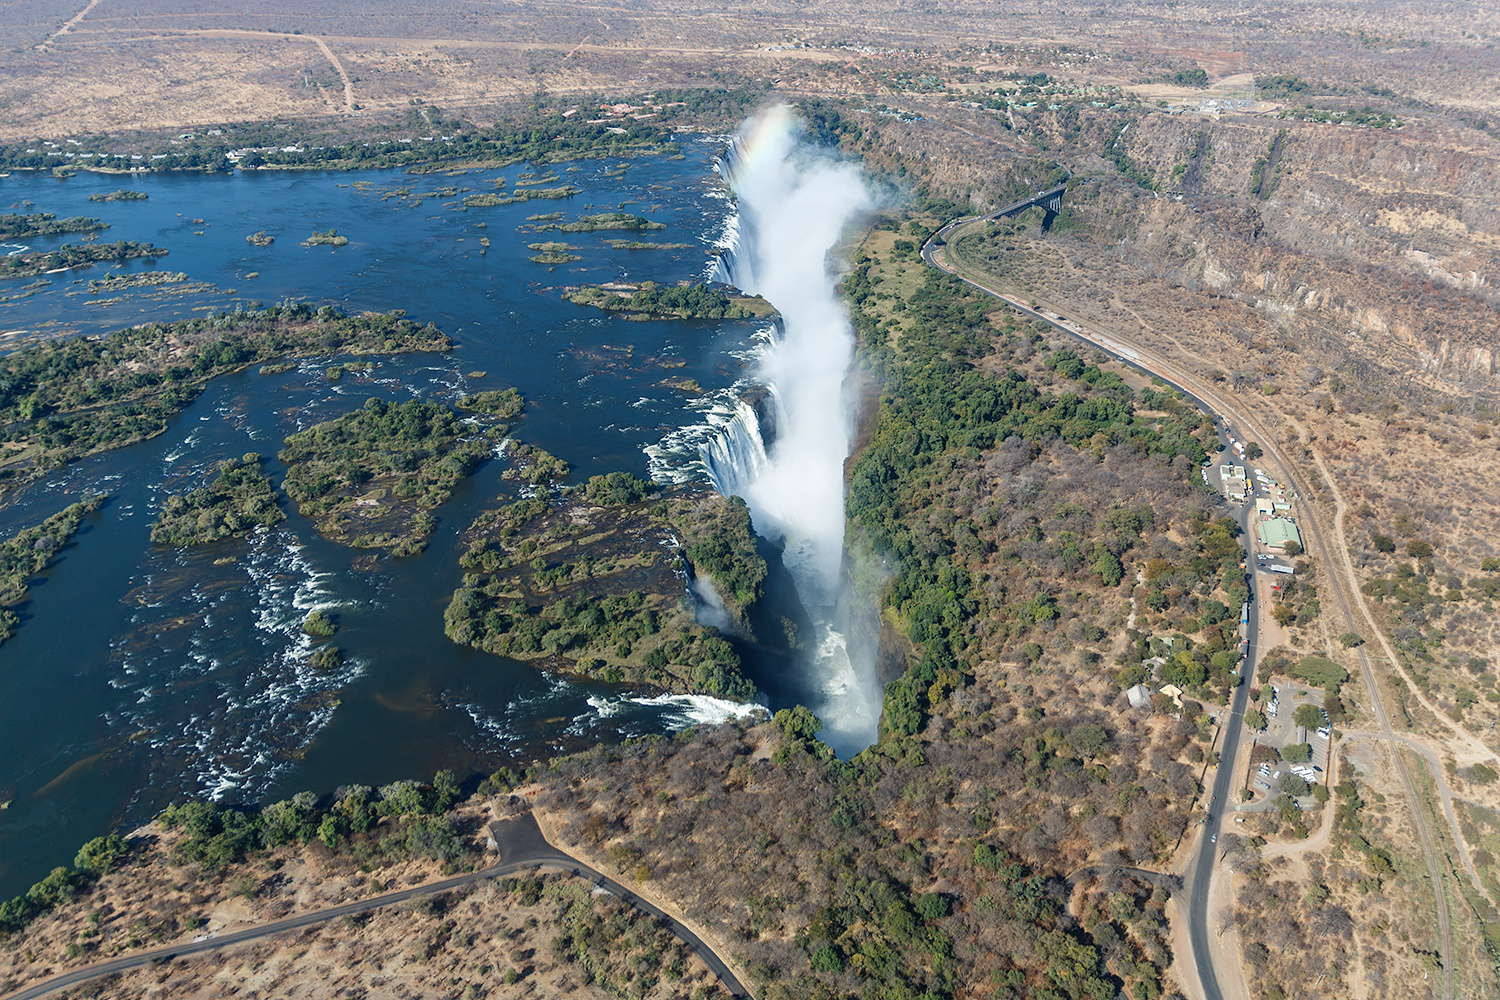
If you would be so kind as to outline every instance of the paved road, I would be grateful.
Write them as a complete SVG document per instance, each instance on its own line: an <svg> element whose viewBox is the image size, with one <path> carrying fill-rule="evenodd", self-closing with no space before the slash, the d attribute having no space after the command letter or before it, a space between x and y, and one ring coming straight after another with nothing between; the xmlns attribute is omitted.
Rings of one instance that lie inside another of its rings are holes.
<svg viewBox="0 0 1500 1000"><path fill-rule="evenodd" d="M1087 333L1058 317L1045 315L1021 304L1015 299L973 281L936 260L934 239L945 239L954 226L973 220L958 220L940 229L922 248L923 258L930 264L1026 312L1140 370L1150 373L1180 388L1206 410L1232 418L1245 439L1259 438L1266 453L1261 463L1280 470L1286 480L1295 484L1300 496L1311 496L1299 467L1283 457L1273 437L1212 386L1130 342L1093 331ZM1394 753L1391 758L1406 793L1411 817L1417 833L1434 898L1436 942L1443 966L1442 999L1453 1000L1455 988L1452 924L1443 873L1439 867L1432 833L1404 758ZM1336 603L1349 631L1358 632L1361 627L1352 607L1357 602L1368 623L1373 621L1358 594L1346 556L1344 564L1349 576L1335 570L1337 564L1314 515L1303 519L1303 533L1310 555L1314 555L1328 571ZM1363 645L1355 649L1368 700L1383 733L1394 735L1366 650ZM1207 927L1195 923L1192 938L1196 964L1201 970L1206 964L1198 943L1207 940ZM1220 1000L1216 984L1206 979L1203 984L1209 1000ZM1462 832L1455 827L1454 838L1462 838Z"/></svg>
<svg viewBox="0 0 1500 1000"><path fill-rule="evenodd" d="M1244 729L1243 722L1250 685L1245 678L1253 677L1258 650L1258 635L1260 574L1247 570L1249 582L1250 623L1244 675L1235 691L1227 719L1221 719L1225 739L1209 798L1200 846L1187 880L1189 927L1193 958L1207 1000L1224 1000L1209 953L1207 909L1210 883L1216 861L1217 838L1234 784L1234 763ZM1111 339L1098 340L1085 336L1058 317L1047 315L995 290L977 283L937 260L935 239L944 241L955 226L976 220L958 220L941 228L922 248L922 257L929 265L960 278L971 286L1002 299L1016 310L1047 322L1056 329L1144 373L1160 378L1182 392L1200 408L1214 417L1221 441L1228 448L1226 416L1187 386L1180 384L1166 373L1150 366L1142 353ZM1254 565L1250 519L1253 506L1242 505L1235 518L1242 530L1247 568Z"/></svg>
<svg viewBox="0 0 1500 1000"><path fill-rule="evenodd" d="M164 946L67 971L7 995L0 1000L30 1000L102 976L170 961L325 922L329 920L407 901L418 896L432 895L528 869L552 866L593 881L630 905L658 919L693 949L736 998L752 996L719 956L693 932L650 903L636 897L623 886L546 841L533 815L529 814L493 826L501 860L483 870L204 939Z"/></svg>

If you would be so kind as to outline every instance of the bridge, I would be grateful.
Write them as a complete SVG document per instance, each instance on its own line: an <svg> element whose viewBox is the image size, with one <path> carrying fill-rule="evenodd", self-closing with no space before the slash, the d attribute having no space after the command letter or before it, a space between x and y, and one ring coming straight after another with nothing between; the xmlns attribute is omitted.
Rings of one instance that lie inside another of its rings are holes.
<svg viewBox="0 0 1500 1000"><path fill-rule="evenodd" d="M1041 207L1044 211L1043 230L1049 228L1053 218L1060 212L1061 199L1068 186L1064 183L1053 188L1039 192L1005 207L984 217L988 221L1017 215L1031 207Z"/></svg>
<svg viewBox="0 0 1500 1000"><path fill-rule="evenodd" d="M1064 183L1052 188L1038 192L986 215L952 220L937 231L922 248L922 256L931 264L937 266L930 256L933 248L944 244L950 232L957 226L977 221L991 221L1017 215L1033 207L1041 207L1045 213L1041 229L1046 233L1060 209L1062 197L1068 186Z"/></svg>

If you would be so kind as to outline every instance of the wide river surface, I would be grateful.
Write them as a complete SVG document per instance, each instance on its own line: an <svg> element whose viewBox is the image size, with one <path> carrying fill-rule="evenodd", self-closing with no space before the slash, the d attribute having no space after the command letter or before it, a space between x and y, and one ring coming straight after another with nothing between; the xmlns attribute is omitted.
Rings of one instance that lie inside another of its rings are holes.
<svg viewBox="0 0 1500 1000"><path fill-rule="evenodd" d="M4 499L0 530L7 534L50 515L91 490L111 498L33 589L16 636L0 647L0 820L0 899L21 891L94 835L145 819L173 799L196 793L249 801L354 782L376 785L449 767L463 776L544 757L575 746L720 718L730 707L704 699L662 698L572 681L453 644L442 633L442 612L460 578L457 536L478 512L513 496L503 460L490 461L437 512L441 525L424 555L397 560L329 543L289 506L285 524L242 540L185 551L152 545L149 529L166 495L198 486L215 462L255 450L276 482L284 470L273 458L285 435L360 406L367 397L454 399L463 392L515 386L529 403L513 434L571 462L576 478L618 469L648 474L644 447L677 439L743 376L765 332L746 322L629 322L563 301L563 285L624 280L697 278L731 208L711 167L717 143L684 141L687 156L443 174L260 172L226 175L52 176L17 173L0 180L0 210L95 216L111 224L98 239L150 241L171 251L165 258L0 282L0 346L40 335L99 332L258 302L298 300L355 311L399 309L442 328L458 345L451 353L382 358L374 370L329 381L324 357L272 376L252 369L217 380L155 440L76 464ZM562 221L615 209L643 215L668 227L652 232L537 233L527 216L561 211ZM346 664L334 674L313 672L299 622L314 607L335 614ZM579 188L573 198L464 209L463 196L537 183ZM533 262L528 243L571 242L580 260L554 266ZM89 283L150 272L187 278L119 291ZM89 195L122 187L147 193L148 200L89 202ZM301 246L314 230L347 235L347 247ZM19 240L0 252L79 241L73 236ZM688 245L674 249L613 249L621 239ZM696 379L705 395L693 398L663 382ZM263 248L245 240L261 230L275 239Z"/></svg>

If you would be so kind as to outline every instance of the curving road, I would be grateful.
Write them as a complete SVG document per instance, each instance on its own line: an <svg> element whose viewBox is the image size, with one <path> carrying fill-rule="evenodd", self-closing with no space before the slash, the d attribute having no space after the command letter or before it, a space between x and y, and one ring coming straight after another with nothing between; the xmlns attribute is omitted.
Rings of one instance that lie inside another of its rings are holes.
<svg viewBox="0 0 1500 1000"><path fill-rule="evenodd" d="M281 932L312 926L329 920L407 901L415 897L435 894L528 869L554 867L588 879L630 905L654 917L691 947L736 998L752 996L720 957L692 931L650 903L635 896L623 886L547 842L530 811L523 816L491 826L499 848L500 860L483 870L442 880L199 940L168 945L93 964L59 974L3 996L0 1000L29 1000L100 977L150 965L156 965L270 936Z"/></svg>
<svg viewBox="0 0 1500 1000"><path fill-rule="evenodd" d="M990 218L986 216L952 221L937 231L921 248L926 263L1008 303L1012 308L1035 317L1141 371L1162 379L1185 393L1220 424L1230 419L1241 428L1243 437L1258 436L1264 449L1263 463L1278 468L1303 497L1311 495L1296 467L1280 454L1273 437L1213 387L1128 340L1084 329L1059 317L1030 308L1013 297L974 281L939 257L939 251L955 227ZM1232 780L1234 755L1237 751L1249 685L1242 683L1236 693L1203 837L1188 886L1190 938L1195 964L1207 1000L1224 1000L1208 950L1207 905L1216 852L1202 849L1216 842L1221 815ZM1403 784L1434 894L1437 940L1443 968L1442 1000L1454 1000L1454 956L1450 911L1431 833L1407 765L1398 753L1391 756ZM1345 586L1314 516L1303 518L1303 533L1312 543L1329 574L1332 589L1348 630L1357 632L1359 627ZM1395 738L1364 647L1355 649L1368 699L1384 736ZM1255 662L1255 637L1252 633L1245 672L1251 675ZM1252 573L1251 601L1256 602L1259 574ZM1238 519L1244 529L1249 513L1248 507Z"/></svg>

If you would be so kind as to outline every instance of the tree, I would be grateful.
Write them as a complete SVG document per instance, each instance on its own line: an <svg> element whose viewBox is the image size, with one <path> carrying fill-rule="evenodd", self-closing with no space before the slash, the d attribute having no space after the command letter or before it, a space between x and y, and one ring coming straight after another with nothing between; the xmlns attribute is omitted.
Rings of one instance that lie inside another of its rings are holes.
<svg viewBox="0 0 1500 1000"><path fill-rule="evenodd" d="M1284 554L1290 557L1294 557L1302 554L1304 550L1300 543L1294 541L1287 541L1284 546Z"/></svg>
<svg viewBox="0 0 1500 1000"><path fill-rule="evenodd" d="M1310 788L1309 784L1300 776L1296 774L1289 774L1282 777L1279 784L1280 790L1288 796L1296 797L1309 794Z"/></svg>
<svg viewBox="0 0 1500 1000"><path fill-rule="evenodd" d="M930 921L941 919L949 915L951 906L949 898L941 893L927 893L918 897L916 901L916 909L923 919Z"/></svg>
<svg viewBox="0 0 1500 1000"><path fill-rule="evenodd" d="M1322 726L1323 720L1322 714L1316 705L1309 703L1305 703L1298 706L1293 715L1293 721L1295 725L1306 729L1316 729Z"/></svg>
<svg viewBox="0 0 1500 1000"><path fill-rule="evenodd" d="M1069 733L1067 741L1072 748L1087 759L1092 760L1103 749L1109 744L1109 736L1103 727L1096 724L1088 724L1076 728Z"/></svg>
<svg viewBox="0 0 1500 1000"><path fill-rule="evenodd" d="M1500 572L1500 559L1493 557L1485 557L1481 562L1480 567L1483 572Z"/></svg>
<svg viewBox="0 0 1500 1000"><path fill-rule="evenodd" d="M1286 627L1292 624L1296 617L1295 613L1291 607L1284 603L1276 603L1272 609L1272 615L1275 621L1281 626Z"/></svg>
<svg viewBox="0 0 1500 1000"><path fill-rule="evenodd" d="M1253 730L1257 731L1261 731L1265 729L1267 725L1267 719L1265 715L1258 710L1252 709L1245 712L1244 721L1247 726Z"/></svg>
<svg viewBox="0 0 1500 1000"><path fill-rule="evenodd" d="M1245 452L1247 460L1253 461L1262 457L1264 452L1261 446L1256 442L1249 442L1246 446Z"/></svg>
<svg viewBox="0 0 1500 1000"><path fill-rule="evenodd" d="M1476 764L1468 768L1468 780L1481 785L1489 785L1495 783L1500 776L1495 769L1483 764Z"/></svg>
<svg viewBox="0 0 1500 1000"><path fill-rule="evenodd" d="M1282 748L1281 753L1282 759L1290 763L1305 763L1311 759L1311 745L1306 743L1288 745Z"/></svg>
<svg viewBox="0 0 1500 1000"><path fill-rule="evenodd" d="M1395 540L1386 535L1380 534L1373 534L1371 540L1371 544L1377 551L1388 554L1394 552L1396 547Z"/></svg>
<svg viewBox="0 0 1500 1000"><path fill-rule="evenodd" d="M814 741L823 727L823 721L809 709L800 704L791 709L783 709L776 712L773 721L788 743L804 746Z"/></svg>
<svg viewBox="0 0 1500 1000"><path fill-rule="evenodd" d="M1101 547L1093 563L1093 571L1098 575L1105 586L1112 587L1117 586L1123 578L1123 567L1118 557L1108 550Z"/></svg>
<svg viewBox="0 0 1500 1000"><path fill-rule="evenodd" d="M127 843L118 833L112 833L106 836L95 838L82 846L74 860L74 867L79 870L95 877L107 874L128 849Z"/></svg>
<svg viewBox="0 0 1500 1000"><path fill-rule="evenodd" d="M1407 543L1407 554L1412 557L1418 559L1426 559L1431 557L1434 552L1433 546L1428 542L1418 539L1414 539Z"/></svg>
<svg viewBox="0 0 1500 1000"><path fill-rule="evenodd" d="M1341 645L1346 649L1357 647L1362 644L1364 640L1357 633L1349 632L1345 632L1339 637Z"/></svg>

